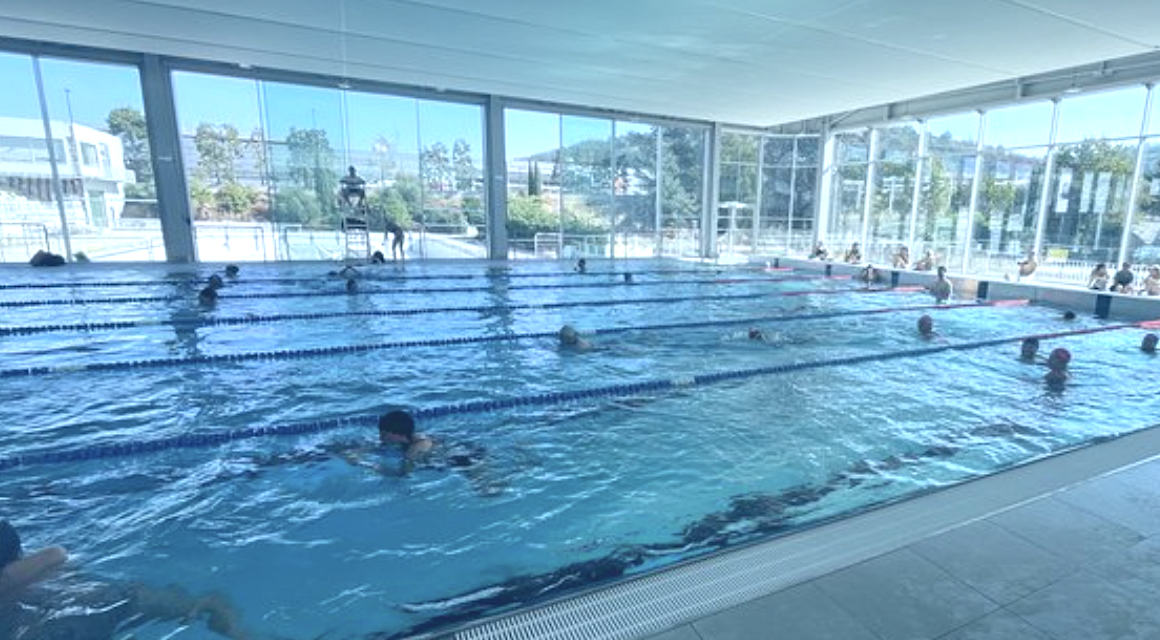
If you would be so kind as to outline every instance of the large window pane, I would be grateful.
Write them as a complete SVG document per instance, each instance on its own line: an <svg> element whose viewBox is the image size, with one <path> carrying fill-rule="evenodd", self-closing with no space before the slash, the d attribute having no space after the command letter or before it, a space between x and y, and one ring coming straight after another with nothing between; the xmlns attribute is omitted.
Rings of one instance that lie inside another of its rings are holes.
<svg viewBox="0 0 1160 640"><path fill-rule="evenodd" d="M619 121L615 123L615 175L613 181L614 212L613 231L615 242L614 254L620 257L651 257L655 255L656 233L658 226L657 171L657 149L659 128L645 124Z"/></svg>
<svg viewBox="0 0 1160 640"><path fill-rule="evenodd" d="M924 159L915 232L915 246L910 247L911 258L916 261L929 250L934 254L936 263L957 271L962 267L963 248L969 216L970 195L977 159L972 155L961 156L937 154Z"/></svg>
<svg viewBox="0 0 1160 640"><path fill-rule="evenodd" d="M486 216L484 206L484 188L482 176L482 110L479 106L430 101L418 101L419 136L422 146L420 161L423 206L418 223L418 256L432 258L483 258L487 256L486 241Z"/></svg>
<svg viewBox="0 0 1160 640"><path fill-rule="evenodd" d="M1042 246L1048 260L1044 266L1049 267L1051 262L1114 262L1118 255L1136 157L1137 145L1092 140L1061 147L1056 152ZM1074 277L1084 278L1088 274L1081 268Z"/></svg>
<svg viewBox="0 0 1160 640"><path fill-rule="evenodd" d="M1042 146L1049 143L1050 132L1053 110L1053 104L1049 102L1040 102L992 110L986 114L985 142L988 148L1002 147L1008 149L1022 147Z"/></svg>
<svg viewBox="0 0 1160 640"><path fill-rule="evenodd" d="M867 164L849 164L839 166L833 178L831 199L832 207L826 239L832 255L840 255L853 242L860 241L863 214L867 172Z"/></svg>
<svg viewBox="0 0 1160 640"><path fill-rule="evenodd" d="M535 257L554 258L561 257L559 205L560 207L560 116L557 114L507 109L505 115L508 205L507 216L507 232L510 246L509 256L513 258Z"/></svg>
<svg viewBox="0 0 1160 640"><path fill-rule="evenodd" d="M290 259L343 259L347 254L340 223L345 211L339 211L339 180L346 172L344 148L345 132L340 90L279 83L263 83L267 152L270 165L273 196L271 218L283 236L293 239L289 244ZM300 251L304 238L309 238L309 247L316 255L303 255Z"/></svg>
<svg viewBox="0 0 1160 640"><path fill-rule="evenodd" d="M612 257L608 234L612 217L613 170L612 161L612 120L574 116L562 116L561 121L561 225L563 232L563 257L568 258L575 256L597 256Z"/></svg>
<svg viewBox="0 0 1160 640"><path fill-rule="evenodd" d="M1043 184L1046 148L1023 149L1018 153L992 152L984 157L977 210L974 218L973 249L967 269L985 275L1009 275L1017 261L1033 248L1038 208Z"/></svg>
<svg viewBox="0 0 1160 640"><path fill-rule="evenodd" d="M660 251L661 255L693 256L699 253L705 172L704 159L706 133L705 129L678 127L666 127L662 129L661 166L661 226Z"/></svg>
<svg viewBox="0 0 1160 640"><path fill-rule="evenodd" d="M1142 168L1142 181L1136 210L1128 238L1128 250L1127 259L1138 265L1153 265L1160 264L1160 139L1152 138L1146 141L1144 149L1144 160Z"/></svg>
<svg viewBox="0 0 1160 640"><path fill-rule="evenodd" d="M1077 142L1088 139L1135 138L1140 134L1144 104L1147 92L1142 86L1100 93L1066 98L1060 102L1060 111L1056 142Z"/></svg>
<svg viewBox="0 0 1160 640"><path fill-rule="evenodd" d="M954 154L966 154L975 152L977 142L979 117L976 112L929 119L926 124L927 135L926 152L927 156Z"/></svg>
<svg viewBox="0 0 1160 640"><path fill-rule="evenodd" d="M198 259L205 261L256 261L299 258L317 259L320 254L301 242L302 236L293 232L278 238L271 220L271 179L266 136L262 126L258 83L253 80L180 72L174 72L173 80L183 161L194 224L194 235ZM333 248L333 238L327 238L327 248Z"/></svg>
<svg viewBox="0 0 1160 640"><path fill-rule="evenodd" d="M51 180L51 157L45 139L34 77L33 60L28 56L0 53L0 80L4 87L4 99L0 101L0 262L26 262L37 250L48 250L58 254L64 252L60 214L55 202ZM57 159L65 159L65 140L54 140ZM82 216L73 207L72 216L79 220Z"/></svg>
<svg viewBox="0 0 1160 640"><path fill-rule="evenodd" d="M760 223L758 219L758 165L762 136L754 134L727 131L721 135L718 225L718 253L750 252L754 250Z"/></svg>
<svg viewBox="0 0 1160 640"><path fill-rule="evenodd" d="M881 265L888 264L898 245L905 242L908 237L914 189L914 163L892 162L881 162L874 176L873 193L869 223L868 246L863 249L863 255L867 261Z"/></svg>

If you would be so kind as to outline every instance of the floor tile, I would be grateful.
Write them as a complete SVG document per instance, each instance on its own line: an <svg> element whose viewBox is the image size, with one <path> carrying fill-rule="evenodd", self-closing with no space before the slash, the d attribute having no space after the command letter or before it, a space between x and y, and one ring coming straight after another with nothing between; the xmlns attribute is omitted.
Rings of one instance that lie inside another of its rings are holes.
<svg viewBox="0 0 1160 640"><path fill-rule="evenodd" d="M990 522L980 521L950 531L911 546L914 551L997 603L1002 604L1014 601L1050 584L1074 569L1058 556Z"/></svg>
<svg viewBox="0 0 1160 640"><path fill-rule="evenodd" d="M1059 499L1103 518L1121 525L1145 536L1160 533L1160 492L1156 488L1160 485L1142 486L1132 480L1142 478L1142 470L1131 476L1116 475L1093 480L1057 495Z"/></svg>
<svg viewBox="0 0 1160 640"><path fill-rule="evenodd" d="M818 586L840 606L884 640L928 640L953 630L996 609L996 605L979 593L912 551L903 549L831 574L816 581Z"/></svg>
<svg viewBox="0 0 1160 640"><path fill-rule="evenodd" d="M1108 581L1089 571L1080 570L1007 608L1056 640L1092 640L1096 639L1135 640L1155 640L1160 629L1160 612L1155 608L1156 588L1143 594Z"/></svg>
<svg viewBox="0 0 1160 640"><path fill-rule="evenodd" d="M831 640L838 637L844 640L877 640L876 636L833 602L826 594L810 583L780 592L700 620L693 624L703 640L749 640L763 638L781 638L797 640Z"/></svg>
<svg viewBox="0 0 1160 640"><path fill-rule="evenodd" d="M1145 540L1122 552L1107 556L1085 567L1093 573L1122 587L1128 588L1137 593L1156 593L1156 601L1160 603L1160 535ZM1156 635L1160 638L1160 629Z"/></svg>
<svg viewBox="0 0 1160 640"><path fill-rule="evenodd" d="M1054 497L1047 497L1005 512L992 516L988 520L1036 545L1048 550L1073 566L1078 566L1107 555L1123 551L1142 540L1143 536L1122 525L1109 521Z"/></svg>
<svg viewBox="0 0 1160 640"><path fill-rule="evenodd" d="M945 636L939 637L938 640L1052 640L1051 637L1038 630L1020 617L1006 610L999 610L967 625Z"/></svg>

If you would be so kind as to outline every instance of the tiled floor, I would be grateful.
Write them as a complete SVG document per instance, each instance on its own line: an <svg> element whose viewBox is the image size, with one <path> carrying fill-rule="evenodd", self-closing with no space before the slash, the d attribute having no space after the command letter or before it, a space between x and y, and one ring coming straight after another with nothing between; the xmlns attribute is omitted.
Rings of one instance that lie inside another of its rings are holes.
<svg viewBox="0 0 1160 640"><path fill-rule="evenodd" d="M659 640L1160 640L1160 485L1160 459L1101 477L923 540L900 549L649 638Z"/></svg>

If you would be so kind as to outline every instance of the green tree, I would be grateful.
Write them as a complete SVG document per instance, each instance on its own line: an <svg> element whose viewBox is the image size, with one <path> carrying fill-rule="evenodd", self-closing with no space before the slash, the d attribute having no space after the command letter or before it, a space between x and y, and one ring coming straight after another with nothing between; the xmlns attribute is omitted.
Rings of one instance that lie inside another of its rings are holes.
<svg viewBox="0 0 1160 640"><path fill-rule="evenodd" d="M465 139L456 139L452 151L452 160L455 189L460 192L469 192L475 189L476 182L480 176L480 171L474 164L470 145Z"/></svg>
<svg viewBox="0 0 1160 640"><path fill-rule="evenodd" d="M249 217L259 194L251 188L235 182L231 182L220 187L215 194L218 211L231 218Z"/></svg>
<svg viewBox="0 0 1160 640"><path fill-rule="evenodd" d="M329 142L327 132L321 129L300 129L292 126L286 141L286 145L289 153L288 166L290 179L293 184L313 192L314 196L313 201L318 211L318 217L312 220L312 224L333 225L338 223L337 202L338 174L335 169L337 157Z"/></svg>
<svg viewBox="0 0 1160 640"><path fill-rule="evenodd" d="M422 151L420 164L422 183L428 190L439 193L446 191L451 186L453 174L451 159L447 147L441 142L437 142Z"/></svg>
<svg viewBox="0 0 1160 640"><path fill-rule="evenodd" d="M541 197L516 194L508 198L508 215L507 228L509 236L514 239L531 239L536 233L547 232L557 232L559 228L559 218L554 212L550 211Z"/></svg>
<svg viewBox="0 0 1160 640"><path fill-rule="evenodd" d="M269 152L264 130L260 127L255 127L252 131L250 137L242 142L242 153L251 159L257 173L258 182L263 187L270 186L269 161Z"/></svg>
<svg viewBox="0 0 1160 640"><path fill-rule="evenodd" d="M537 196L541 195L542 189L538 162L533 162L529 160L527 173L528 177L527 196Z"/></svg>
<svg viewBox="0 0 1160 640"><path fill-rule="evenodd" d="M236 181L236 163L243 153L241 141L237 129L228 123L217 126L203 122L197 126L194 136L194 143L198 156L197 176L213 187Z"/></svg>
<svg viewBox="0 0 1160 640"><path fill-rule="evenodd" d="M135 173L135 182L132 194L127 191L129 197L150 198L155 197L155 184L150 152L148 132L144 115L137 109L129 107L120 107L110 111L105 121L109 132L121 139L123 148L125 167Z"/></svg>
<svg viewBox="0 0 1160 640"><path fill-rule="evenodd" d="M319 226L323 218L323 209L318 201L317 194L311 190L300 187L287 187L279 190L275 193L272 204L273 220L282 223L294 223L309 226Z"/></svg>

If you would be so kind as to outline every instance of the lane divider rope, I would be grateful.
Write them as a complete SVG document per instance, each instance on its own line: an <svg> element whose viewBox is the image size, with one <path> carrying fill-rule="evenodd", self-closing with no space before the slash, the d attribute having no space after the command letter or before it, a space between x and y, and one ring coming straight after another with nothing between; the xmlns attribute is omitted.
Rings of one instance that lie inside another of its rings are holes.
<svg viewBox="0 0 1160 640"><path fill-rule="evenodd" d="M527 290L636 287L693 284L698 285L717 285L743 283L776 283L785 281L816 280L834 280L849 279L849 276L809 276L803 275L777 278L675 280L632 282L619 281L570 284L515 285L502 287L506 290ZM112 298L83 298L0 301L0 308L14 308L48 306L77 306L128 303L151 303L190 300L192 296L167 295ZM324 297L350 297L352 293L344 290L276 292L220 295L218 300L251 299L282 299ZM497 287L455 287L412 289L360 289L355 295L447 294L489 292L494 291Z"/></svg>
<svg viewBox="0 0 1160 640"><path fill-rule="evenodd" d="M0 378L34 377L67 373L117 371L135 369L207 364L300 359L409 348L502 342L557 337L558 331L545 331L484 336L468 336L449 338L438 338L310 348L149 359L0 370ZM929 305L821 313L813 314L764 316L730 320L714 320L622 327L600 328L583 333L591 335L605 335L618 333L697 328L762 323L780 323L918 310L970 308L995 305L972 303L953 305Z"/></svg>
<svg viewBox="0 0 1160 640"><path fill-rule="evenodd" d="M318 320L355 317L385 317L451 313L475 313L494 314L512 311L582 307L599 307L680 302L748 300L762 298L815 295L898 293L908 293L922 290L914 287L889 289L817 289L804 291L719 295L661 297L500 305L414 308L378 310L259 315L231 317L198 317L190 310L190 317L161 320L134 320L0 327L0 336L75 331L98 331L163 326L189 330L203 327L260 324L287 321Z"/></svg>
<svg viewBox="0 0 1160 640"><path fill-rule="evenodd" d="M566 391L549 392L496 400L481 400L419 408L412 413L417 420L464 414L484 414L512 408L557 405L591 399L618 397L703 386L764 376L785 374L816 369L921 357L947 352L973 350L1022 341L1027 338L1054 339L1143 327L1140 322L1049 333L1043 333L933 346L915 349L726 371ZM378 414L365 414L304 422L237 429L212 433L191 433L153 439L85 446L68 449L27 453L0 458L0 470L28 466L126 457L167 450L201 448L262 437L316 433L351 427L373 427L378 421Z"/></svg>
<svg viewBox="0 0 1160 640"><path fill-rule="evenodd" d="M373 267L358 273L361 280L392 282L412 280L448 280L540 278L578 276L596 277L601 276L623 277L626 272L634 275L649 274L680 274L703 275L709 272L721 273L725 271L754 271L783 272L794 271L791 267L706 266L692 269L627 269L623 271L589 271L585 272L567 271L536 273L452 274L442 275L430 274L401 275L394 272L384 276L375 272ZM109 288L182 285L203 286L212 273L204 276L192 275L187 279L167 278L155 280L94 282L90 281L37 283L33 282L0 284L0 290L54 289L71 288ZM318 282L320 278L261 278L248 277L228 280L230 284L262 283L267 284L298 284Z"/></svg>

